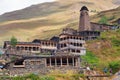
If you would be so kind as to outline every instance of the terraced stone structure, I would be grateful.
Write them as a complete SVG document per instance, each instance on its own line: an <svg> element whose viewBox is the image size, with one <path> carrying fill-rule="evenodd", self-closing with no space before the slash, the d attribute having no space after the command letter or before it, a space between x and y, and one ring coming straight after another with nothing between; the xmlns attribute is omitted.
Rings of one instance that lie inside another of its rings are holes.
<svg viewBox="0 0 120 80"><path fill-rule="evenodd" d="M98 31L92 30L90 23L88 11L89 11L87 7L83 6L80 11L81 12L80 17L80 23L78 29L79 30L75 30L70 28L65 28L59 36L55 36L48 40L44 40L36 39L31 42L19 42L16 44L16 48L14 49L11 48L11 44L10 41L5 41L3 46L6 51L5 52L5 59L9 61L4 66L4 68L8 69L11 76L12 75L20 75L30 73L38 73L45 74L50 72L54 70L59 70L64 73L65 72L68 70L72 70L76 72L79 72L81 69L81 59L80 57L86 54L85 41L87 40L91 40L95 39L100 36L100 31Z"/></svg>

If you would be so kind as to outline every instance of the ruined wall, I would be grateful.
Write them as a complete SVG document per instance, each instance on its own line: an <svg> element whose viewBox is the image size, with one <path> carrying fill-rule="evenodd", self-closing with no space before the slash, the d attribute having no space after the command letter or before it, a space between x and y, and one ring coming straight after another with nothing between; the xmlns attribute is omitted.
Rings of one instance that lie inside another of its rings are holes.
<svg viewBox="0 0 120 80"><path fill-rule="evenodd" d="M14 67L14 63L11 63L8 67L7 69L10 71L10 75L21 75L29 73L43 73L47 72L43 70L47 70L45 68L45 59L43 58L40 59L28 59L24 60L24 67L21 67L21 65L16 65L18 66ZM20 66L20 67L19 68L19 66Z"/></svg>
<svg viewBox="0 0 120 80"><path fill-rule="evenodd" d="M66 65L60 66L46 66L46 58L40 58L38 59L28 59L24 60L24 65L15 66L14 63L12 63L6 68L9 70L9 74L12 76L17 75L21 75L33 73L38 74L44 74L55 71L56 70L61 71L59 72L64 73L70 70L73 70L75 72L79 72L80 71L80 67L75 66L77 67L73 66ZM77 64L79 64L78 62Z"/></svg>

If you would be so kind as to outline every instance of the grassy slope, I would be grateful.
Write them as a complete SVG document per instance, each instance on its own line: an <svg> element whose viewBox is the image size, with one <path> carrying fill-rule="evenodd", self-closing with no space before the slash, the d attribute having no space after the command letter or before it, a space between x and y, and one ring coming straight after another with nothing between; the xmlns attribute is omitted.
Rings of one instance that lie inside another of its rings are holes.
<svg viewBox="0 0 120 80"><path fill-rule="evenodd" d="M91 17L91 20L94 22L98 22L102 16L106 16L108 19L109 23L114 21L118 19L119 17L120 19L120 7L118 7L118 8L105 11L103 11Z"/></svg>
<svg viewBox="0 0 120 80"><path fill-rule="evenodd" d="M120 61L120 57L119 59L120 53L120 30L116 30L118 31L113 31L103 32L100 38L99 39L87 42L87 48L88 50L93 52L94 56L95 54L97 58L98 56L101 65L100 66L102 67L107 66L109 62L116 61Z"/></svg>
<svg viewBox="0 0 120 80"><path fill-rule="evenodd" d="M77 29L79 17L79 10L81 6L86 5L88 6L90 10L90 14L93 14L102 10L104 10L116 7L117 5L112 3L112 0L101 0L102 5L100 5L98 1L94 0L93 0L90 2L89 0L83 1L85 0L70 0L72 1L62 0L63 1L59 0L61 1L56 2L40 4L31 6L32 7L24 8L26 9L16 11L9 13L4 14L0 16L0 37L0 42L2 45L4 40L9 40L12 35L16 36L20 41L30 41L34 39L34 38L38 38L47 39L55 35L58 35L61 31L63 28L67 27L71 27ZM96 10L96 12L91 12L91 10ZM106 5L106 2L110 3ZM108 6L112 6L113 7L108 7Z"/></svg>
<svg viewBox="0 0 120 80"><path fill-rule="evenodd" d="M102 32L101 38L100 38L96 40L87 42L88 46L87 45L88 50L92 51L100 60L101 65L104 66L102 65L107 65L109 62L114 61L120 61L120 57L119 59L120 53L120 41L119 43L120 39L120 30L116 30L118 31L112 31ZM109 19L114 16L115 17L108 21L109 23L118 19L119 17L120 19L120 7L119 7L115 9L114 9L101 12L91 17L91 20L94 22L98 22L100 20L101 16L105 16Z"/></svg>

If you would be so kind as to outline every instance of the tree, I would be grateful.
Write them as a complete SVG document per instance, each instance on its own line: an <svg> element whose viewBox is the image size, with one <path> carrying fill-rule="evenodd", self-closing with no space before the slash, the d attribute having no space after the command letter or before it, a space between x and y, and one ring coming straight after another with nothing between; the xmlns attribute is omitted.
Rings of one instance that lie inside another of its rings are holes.
<svg viewBox="0 0 120 80"><path fill-rule="evenodd" d="M106 16L102 16L100 20L99 21L100 24L107 24L108 22L108 20Z"/></svg>
<svg viewBox="0 0 120 80"><path fill-rule="evenodd" d="M12 47L15 47L17 43L17 38L16 38L13 36L12 35L10 43Z"/></svg>

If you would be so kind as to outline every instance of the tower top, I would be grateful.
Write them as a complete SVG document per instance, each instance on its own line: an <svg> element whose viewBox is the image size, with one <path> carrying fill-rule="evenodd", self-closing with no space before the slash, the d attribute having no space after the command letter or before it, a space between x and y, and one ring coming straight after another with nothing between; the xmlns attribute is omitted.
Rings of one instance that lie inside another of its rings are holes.
<svg viewBox="0 0 120 80"><path fill-rule="evenodd" d="M83 6L80 11L86 10L89 11L87 7L85 6Z"/></svg>

